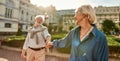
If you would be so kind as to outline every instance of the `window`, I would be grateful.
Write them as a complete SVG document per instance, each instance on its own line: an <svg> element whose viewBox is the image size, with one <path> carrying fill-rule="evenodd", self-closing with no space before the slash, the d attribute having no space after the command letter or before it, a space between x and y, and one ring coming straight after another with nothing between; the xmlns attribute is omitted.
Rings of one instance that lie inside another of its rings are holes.
<svg viewBox="0 0 120 61"><path fill-rule="evenodd" d="M24 13L23 9L21 13L24 14Z"/></svg>
<svg viewBox="0 0 120 61"><path fill-rule="evenodd" d="M26 14L28 17L28 12Z"/></svg>
<svg viewBox="0 0 120 61"><path fill-rule="evenodd" d="M5 13L5 17L7 17L7 15L8 9L6 7Z"/></svg>
<svg viewBox="0 0 120 61"><path fill-rule="evenodd" d="M31 19L32 21L32 17L31 15Z"/></svg>
<svg viewBox="0 0 120 61"><path fill-rule="evenodd" d="M11 28L11 23L5 23L5 28Z"/></svg>
<svg viewBox="0 0 120 61"><path fill-rule="evenodd" d="M28 11L26 14L26 19L28 22Z"/></svg>
<svg viewBox="0 0 120 61"><path fill-rule="evenodd" d="M28 29L28 26L26 26L26 29Z"/></svg>
<svg viewBox="0 0 120 61"><path fill-rule="evenodd" d="M10 18L12 18L12 9L10 9Z"/></svg>
<svg viewBox="0 0 120 61"><path fill-rule="evenodd" d="M12 18L12 14L13 10L8 8L6 8L5 13L5 17L8 18Z"/></svg>

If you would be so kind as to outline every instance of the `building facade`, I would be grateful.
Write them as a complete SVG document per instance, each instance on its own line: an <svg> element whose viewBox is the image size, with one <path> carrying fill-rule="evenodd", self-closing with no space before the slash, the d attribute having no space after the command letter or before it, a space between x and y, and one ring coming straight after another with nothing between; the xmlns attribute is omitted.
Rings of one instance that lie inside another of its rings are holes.
<svg viewBox="0 0 120 61"><path fill-rule="evenodd" d="M34 22L34 17L37 15L44 15L45 11L44 11L43 7L36 7L36 6L31 4L29 0L20 0L19 13L19 26L21 27L22 31L23 32L27 32L28 27L30 27Z"/></svg>
<svg viewBox="0 0 120 61"><path fill-rule="evenodd" d="M59 22L58 15L57 15L55 7L51 5L52 6L45 7L47 8L40 6L38 7L30 3L30 0L0 0L0 11L1 9L0 14L0 35L7 35L16 34L16 33L20 27L23 33L24 31L26 34L28 27L30 27L34 22L34 17L37 15L43 15L45 18L45 23L47 23L47 25L52 24L58 24Z"/></svg>
<svg viewBox="0 0 120 61"><path fill-rule="evenodd" d="M113 6L109 7L101 6L97 6L99 7L95 7L94 9L96 13L96 22L95 22L98 28L101 29L101 24L105 19L112 20L115 24L119 26L119 29L120 27L120 25L119 25L120 21L120 6ZM69 9L67 10L59 10L58 13L59 14L62 16L63 26L63 30L69 31L69 27L72 25L73 26L75 26L75 22L74 19L75 21L74 17L75 9Z"/></svg>
<svg viewBox="0 0 120 61"><path fill-rule="evenodd" d="M96 14L97 18L96 17L97 21L97 24L98 28L102 29L101 28L101 22L102 24L105 19L112 20L116 25L120 26L119 24L120 20L120 6L113 6L109 7L101 6L97 6L99 7L95 7Z"/></svg>
<svg viewBox="0 0 120 61"><path fill-rule="evenodd" d="M62 18L62 23L63 29L61 30L65 31L69 31L71 26L75 27L73 26L75 26L75 22L74 15L75 9L69 9L67 10L61 10L57 11L58 13Z"/></svg>
<svg viewBox="0 0 120 61"><path fill-rule="evenodd" d="M16 33L18 28L19 14L19 0L0 0L0 33L1 35L6 33L7 34L11 34Z"/></svg>
<svg viewBox="0 0 120 61"><path fill-rule="evenodd" d="M40 6L38 7L36 6L31 4L30 1L31 0L0 0L0 11L1 9L0 14L0 35L6 34L10 35L11 34L17 34L15 33L19 30L17 29L20 28L22 29L22 32L27 32L28 27L30 27L34 22L34 17L37 15L43 15L45 18L45 23L48 25L52 25L56 26L60 25L64 27L63 28L62 30L67 31L69 31L71 26L74 27L75 25L75 21L74 17L75 9L58 10L58 11L56 10L54 6L50 5L51 6L45 7ZM114 20L112 21L117 24L119 27L120 19L120 6L115 6L107 7L103 6L99 6L94 8L96 12L96 16L97 22L96 20L97 27L101 29L101 23L106 19Z"/></svg>
<svg viewBox="0 0 120 61"><path fill-rule="evenodd" d="M47 15L44 17L48 17L47 18L45 23L47 23L47 25L51 25L56 26L58 25L60 20L59 19L59 14L57 12L56 8L53 6L51 5L47 7L46 6L45 10L47 14L48 15L44 14Z"/></svg>

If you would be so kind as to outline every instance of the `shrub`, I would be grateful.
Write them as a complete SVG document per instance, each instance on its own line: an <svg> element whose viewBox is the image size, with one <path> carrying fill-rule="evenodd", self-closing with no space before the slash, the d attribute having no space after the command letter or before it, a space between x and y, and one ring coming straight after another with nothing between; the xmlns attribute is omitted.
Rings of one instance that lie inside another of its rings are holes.
<svg viewBox="0 0 120 61"><path fill-rule="evenodd" d="M7 40L2 43L3 44L8 46L15 47L22 48L25 38L25 36L11 36L9 37L8 37L4 40ZM107 36L108 43L109 47L109 52L112 53L120 53L120 38L116 38L113 36ZM55 33L57 34L52 34L52 41L55 39L60 39L66 36L66 33ZM72 48L68 47L70 48L57 48L58 52L65 53L70 53L70 49Z"/></svg>
<svg viewBox="0 0 120 61"><path fill-rule="evenodd" d="M3 41L2 45L5 45L13 47L22 48L25 38L25 36L8 36L10 37L7 37L6 36L5 41Z"/></svg>
<svg viewBox="0 0 120 61"><path fill-rule="evenodd" d="M107 36L108 43L109 47L109 53L111 54L115 54L113 53L117 54L120 54L120 38L116 38L113 36Z"/></svg>

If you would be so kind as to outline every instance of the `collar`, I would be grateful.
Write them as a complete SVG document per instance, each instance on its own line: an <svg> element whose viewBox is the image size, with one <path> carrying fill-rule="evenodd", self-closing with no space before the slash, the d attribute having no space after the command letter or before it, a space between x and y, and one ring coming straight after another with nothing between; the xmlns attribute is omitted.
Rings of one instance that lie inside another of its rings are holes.
<svg viewBox="0 0 120 61"><path fill-rule="evenodd" d="M97 28L95 24L91 25L93 26L93 30L91 32L93 35L94 36L96 37L96 34L98 33L96 33L98 29Z"/></svg>
<svg viewBox="0 0 120 61"><path fill-rule="evenodd" d="M96 37L96 33L97 35L96 31L98 30L95 24L92 24L93 28L91 32L88 34L91 34ZM82 27L78 26L75 28L78 29L80 31L82 29L80 28Z"/></svg>

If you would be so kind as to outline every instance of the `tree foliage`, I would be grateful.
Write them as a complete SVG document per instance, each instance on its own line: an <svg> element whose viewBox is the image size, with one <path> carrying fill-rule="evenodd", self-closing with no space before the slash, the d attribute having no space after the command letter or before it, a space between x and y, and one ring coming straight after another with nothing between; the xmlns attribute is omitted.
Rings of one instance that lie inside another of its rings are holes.
<svg viewBox="0 0 120 61"><path fill-rule="evenodd" d="M17 36L21 36L22 34L22 26L19 22L18 27L18 29L16 35Z"/></svg>
<svg viewBox="0 0 120 61"><path fill-rule="evenodd" d="M106 34L110 34L112 32L110 31L114 31L116 28L116 27L113 21L111 20L105 19L102 24L102 29Z"/></svg>

